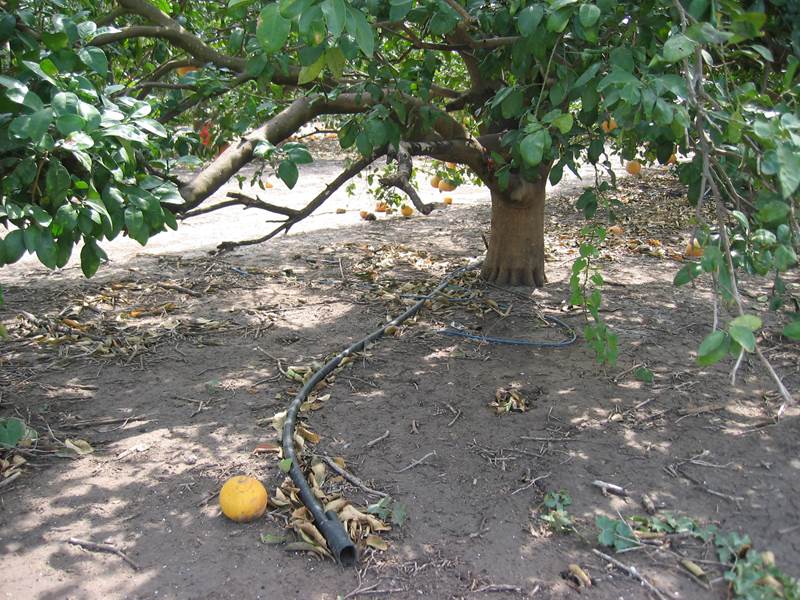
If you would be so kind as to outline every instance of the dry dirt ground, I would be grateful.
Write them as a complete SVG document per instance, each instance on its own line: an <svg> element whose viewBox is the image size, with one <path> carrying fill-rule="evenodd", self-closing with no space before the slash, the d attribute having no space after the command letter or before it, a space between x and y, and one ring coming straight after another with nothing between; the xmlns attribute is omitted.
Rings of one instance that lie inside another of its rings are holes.
<svg viewBox="0 0 800 600"><path fill-rule="evenodd" d="M754 549L771 550L785 573L800 576L800 411L793 404L775 421L781 401L759 363L747 356L732 387L729 363L702 369L693 362L697 345L710 330L712 307L707 286L674 288L671 284L690 226L685 203L665 169L623 182L620 235L610 237L599 262L607 280L603 314L621 341L618 366L602 369L584 342L553 348L489 344L440 334L441 327L460 326L479 334L550 341L563 339L563 331L543 325L538 314L554 315L579 330L585 321L579 312L565 310L569 273L583 219L574 211L575 183L554 189L548 207L548 286L539 290L493 288L465 275L451 291L469 302L438 302L338 373L304 419L321 440L307 444L303 455L341 456L348 472L405 507L407 518L371 543L386 550L364 547L356 570L274 543L287 535L288 509L273 506L265 517L247 525L234 524L221 516L214 497L224 479L239 472L255 475L274 493L284 480L271 449L277 437L269 419L284 409L298 385L281 374L289 366L320 362L400 313L412 294L429 289L446 273L481 253L490 213L482 190L459 189L452 208L421 217L357 221L367 196L338 197L345 215L326 213L296 235L214 257L203 252L221 240L263 233L262 217L230 211L224 220L161 236L141 254L126 241L111 246L112 263L87 282L74 266L54 275L28 262L3 272L5 299L0 315L11 336L0 347L0 417L20 416L39 432L39 443L16 454L28 461L0 486L0 595L9 598L306 598L645 598L652 593L600 557L596 516L630 519L647 513L639 500L646 493L660 514L671 513L752 537ZM712 548L685 536L673 536L616 556L671 598L726 598L729 592ZM800 390L800 350L779 337L782 320L766 313L762 345L791 390ZM545 493L567 492L574 531L558 534L546 522ZM380 499L329 471L323 488L330 499L340 495L362 508ZM500 388L515 388L527 402L528 411L497 414L490 405ZM72 537L115 546L139 568L114 555L67 544ZM337 163L313 165L300 180L319 187ZM571 562L580 565L595 584L585 589L565 574ZM628 499L601 493L594 480L618 484L630 492ZM708 575L694 579L678 562L691 557ZM747 304L762 308L764 290L751 285ZM633 377L638 364L653 370L652 384ZM95 451L81 456L64 445L85 443Z"/></svg>

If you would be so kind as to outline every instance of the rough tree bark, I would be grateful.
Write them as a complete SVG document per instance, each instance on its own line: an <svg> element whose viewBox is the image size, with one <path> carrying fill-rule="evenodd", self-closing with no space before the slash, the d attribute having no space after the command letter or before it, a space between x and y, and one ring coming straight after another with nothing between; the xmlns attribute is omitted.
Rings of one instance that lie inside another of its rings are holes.
<svg viewBox="0 0 800 600"><path fill-rule="evenodd" d="M546 280L544 268L544 209L547 178L543 176L537 182L526 182L520 181L511 189L505 192L495 189L491 190L492 211L491 216L491 226L488 251L481 272L483 278L490 282L509 285L543 286Z"/></svg>

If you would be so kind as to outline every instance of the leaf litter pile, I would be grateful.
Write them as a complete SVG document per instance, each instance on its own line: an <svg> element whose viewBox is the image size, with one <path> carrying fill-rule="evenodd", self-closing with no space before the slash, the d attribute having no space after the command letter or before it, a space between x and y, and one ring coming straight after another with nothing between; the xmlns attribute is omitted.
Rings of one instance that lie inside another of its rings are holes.
<svg viewBox="0 0 800 600"><path fill-rule="evenodd" d="M361 553L369 548L381 551L389 549L389 544L382 535L392 530L392 525L401 526L405 518L405 508L384 493L364 488L382 497L379 502L365 506L358 505L347 499L348 481L359 481L347 472L347 465L343 457L331 457L314 454L314 448L322 439L304 422L298 422L294 434L294 444L312 491L326 511L335 512ZM333 559L324 537L314 524L312 516L299 497L299 490L287 475L269 496L269 505L273 510L272 514L285 520L287 533L283 535L261 534L261 541L268 544L283 543L287 550L307 552L323 558ZM275 440L259 443L253 453L273 455L279 469L285 473L291 468L291 460L283 458L282 437L287 411L280 411L267 420L276 433ZM352 362L352 357L347 357L340 366L315 388L300 408L301 420L303 415L322 408L332 395L323 392L335 382L337 373ZM304 385L322 364L279 366L280 372L292 383ZM288 390L289 395L297 394L297 388Z"/></svg>

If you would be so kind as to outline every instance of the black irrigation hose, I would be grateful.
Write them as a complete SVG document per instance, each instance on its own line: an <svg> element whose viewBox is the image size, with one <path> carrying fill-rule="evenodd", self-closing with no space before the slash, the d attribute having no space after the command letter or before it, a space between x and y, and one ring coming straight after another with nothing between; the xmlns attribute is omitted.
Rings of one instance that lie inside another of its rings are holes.
<svg viewBox="0 0 800 600"><path fill-rule="evenodd" d="M399 325L417 313L429 299L446 287L450 280L463 272L476 268L482 261L475 261L448 274L433 291L423 298L419 300L398 317L347 348L330 360L305 383L288 408L282 434L283 457L291 460L289 475L299 490L300 498L312 515L316 525L326 540L329 549L337 561L344 566L354 566L357 561L357 551L342 523L333 511L325 512L323 507L312 491L299 466L294 445L294 433L297 414L300 407L315 387L340 365L343 359L365 349L367 345L383 336L387 327Z"/></svg>
<svg viewBox="0 0 800 600"><path fill-rule="evenodd" d="M554 324L569 333L569 337L563 340L555 341L542 341L511 338L503 338L474 334L453 328L438 329L438 333L445 335L465 338L482 342L495 344L514 345L543 348L551 348L564 347L570 345L576 341L577 335L574 329L558 318L546 315L541 316L546 321Z"/></svg>
<svg viewBox="0 0 800 600"><path fill-rule="evenodd" d="M288 474L299 490L300 498L314 518L315 524L325 539L335 559L343 566L354 566L357 562L357 550L336 513L332 511L326 513L320 502L312 491L299 466L294 443L295 424L299 409L314 388L341 364L342 360L365 349L367 345L382 337L388 327L399 325L420 311L426 302L447 287L451 280L462 273L478 267L483 260L478 260L451 272L428 294L422 297L403 313L390 322L353 344L330 360L308 380L297 394L289 406L282 434L283 457L291 460L291 466ZM573 342L576 336L570 327L553 317L544 317L548 320L564 328L572 333L572 339L567 341L553 342L526 343L525 345L541 345L562 346ZM492 342L496 339L466 334L454 330L456 335ZM509 343L520 344L521 340L503 340L498 338L495 343ZM452 334L444 329L443 333Z"/></svg>

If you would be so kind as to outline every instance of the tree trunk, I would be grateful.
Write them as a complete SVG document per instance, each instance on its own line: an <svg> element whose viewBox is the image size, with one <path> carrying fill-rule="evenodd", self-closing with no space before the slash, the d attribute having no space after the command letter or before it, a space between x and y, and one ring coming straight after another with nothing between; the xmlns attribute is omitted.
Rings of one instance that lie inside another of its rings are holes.
<svg viewBox="0 0 800 600"><path fill-rule="evenodd" d="M543 176L538 182L521 182L513 189L503 192L491 190L492 211L491 228L488 252L482 268L482 277L488 281L500 284L533 286L542 287L546 281L544 269L544 209L547 178Z"/></svg>

